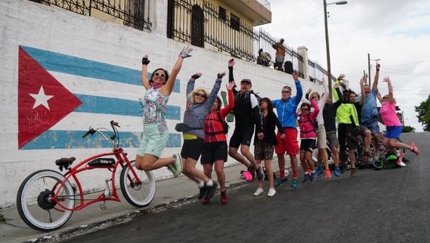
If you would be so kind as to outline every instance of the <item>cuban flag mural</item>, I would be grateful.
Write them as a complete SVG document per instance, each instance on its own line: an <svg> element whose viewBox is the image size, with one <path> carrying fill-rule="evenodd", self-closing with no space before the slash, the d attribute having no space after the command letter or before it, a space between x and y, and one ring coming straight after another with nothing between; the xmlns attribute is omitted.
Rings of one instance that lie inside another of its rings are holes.
<svg viewBox="0 0 430 243"><path fill-rule="evenodd" d="M138 148L142 134L142 108L138 99L129 99L127 89L135 95L139 93L142 98L145 92L140 79L141 71L81 58L26 46L19 46L18 101L18 150L49 149L70 149L112 147L111 145L100 136L89 139L82 139L85 129L96 124L104 124L108 128L110 120L115 120L122 124L130 124L129 120L133 120L134 127L120 130L121 146ZM181 110L180 105L168 105L166 115L169 127L181 119ZM167 146L172 148L181 146L181 136L170 129L171 133ZM173 92L180 93L180 81L177 79ZM84 128L80 126L72 126L77 123L88 125ZM121 87L121 92L117 91L118 87Z"/></svg>

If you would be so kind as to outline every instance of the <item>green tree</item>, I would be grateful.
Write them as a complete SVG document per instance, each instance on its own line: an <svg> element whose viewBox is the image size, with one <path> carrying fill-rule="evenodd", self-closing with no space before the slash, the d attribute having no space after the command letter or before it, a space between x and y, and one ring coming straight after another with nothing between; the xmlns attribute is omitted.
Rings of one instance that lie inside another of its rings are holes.
<svg viewBox="0 0 430 243"><path fill-rule="evenodd" d="M426 131L430 131L430 95L429 95L426 101L422 102L421 103L419 106L415 106L415 110L418 114L417 117L419 122L423 124L423 130Z"/></svg>
<svg viewBox="0 0 430 243"><path fill-rule="evenodd" d="M402 130L402 133L406 133L415 132L415 128L411 126L404 126Z"/></svg>

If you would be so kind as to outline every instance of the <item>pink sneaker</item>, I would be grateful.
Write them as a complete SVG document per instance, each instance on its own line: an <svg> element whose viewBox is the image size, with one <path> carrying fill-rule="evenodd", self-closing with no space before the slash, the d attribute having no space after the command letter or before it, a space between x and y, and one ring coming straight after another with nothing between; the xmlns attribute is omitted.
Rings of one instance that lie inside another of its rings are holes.
<svg viewBox="0 0 430 243"><path fill-rule="evenodd" d="M416 155L420 155L418 154L420 153L418 147L414 144L416 143L412 143L410 145L411 147L411 151L415 153Z"/></svg>
<svg viewBox="0 0 430 243"><path fill-rule="evenodd" d="M243 171L242 174L243 178L248 182L252 182L253 181L253 177L251 173L248 171Z"/></svg>
<svg viewBox="0 0 430 243"><path fill-rule="evenodd" d="M330 169L325 169L325 177L328 179L332 178L331 177L331 173Z"/></svg>

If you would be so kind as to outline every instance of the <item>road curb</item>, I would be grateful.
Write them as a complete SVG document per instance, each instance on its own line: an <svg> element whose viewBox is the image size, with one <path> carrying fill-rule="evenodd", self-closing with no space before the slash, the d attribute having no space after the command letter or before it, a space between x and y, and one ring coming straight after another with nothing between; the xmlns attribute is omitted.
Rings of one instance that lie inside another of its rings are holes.
<svg viewBox="0 0 430 243"><path fill-rule="evenodd" d="M192 203L198 200L196 195L189 196L184 198L176 199L166 203L163 203L138 210L134 210L133 212L129 212L96 222L85 225L83 225L70 229L63 230L59 232L48 234L35 239L30 239L21 243L50 243L62 241L71 239L75 237L94 232L113 226L125 223L137 218L154 213L158 213L166 210L187 204ZM226 185L226 189L236 189L247 184L245 181L241 181Z"/></svg>

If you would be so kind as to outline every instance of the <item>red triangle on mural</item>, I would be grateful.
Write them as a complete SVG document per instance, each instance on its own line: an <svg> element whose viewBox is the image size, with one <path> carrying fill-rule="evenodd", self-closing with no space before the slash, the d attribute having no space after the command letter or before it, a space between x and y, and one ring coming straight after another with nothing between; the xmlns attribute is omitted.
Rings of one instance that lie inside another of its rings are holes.
<svg viewBox="0 0 430 243"><path fill-rule="evenodd" d="M18 83L18 147L21 148L26 144L56 124L83 103L60 83L23 49L19 46L19 60Z"/></svg>

